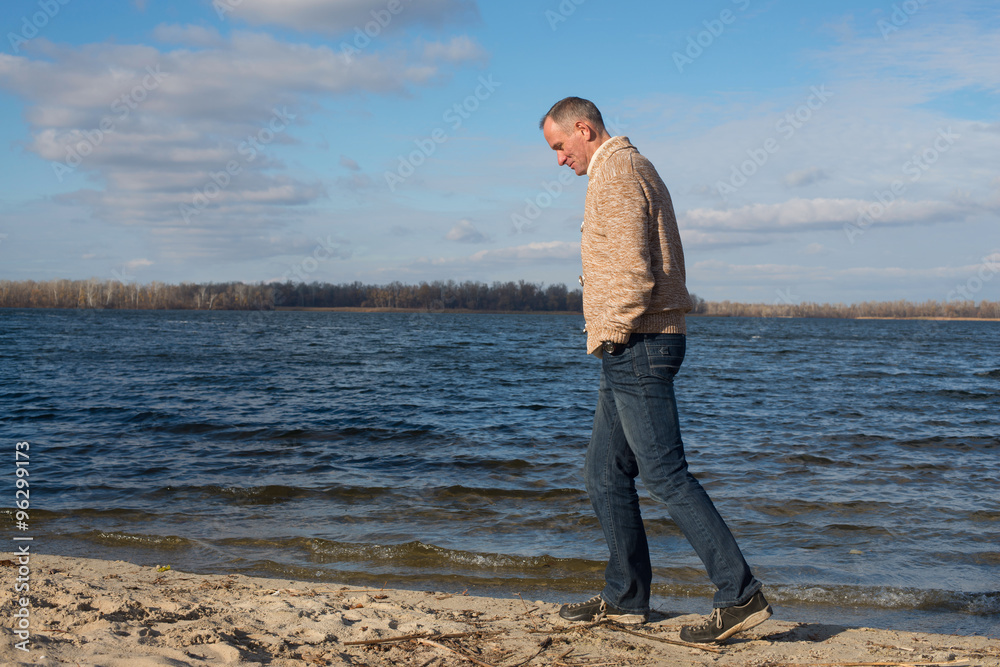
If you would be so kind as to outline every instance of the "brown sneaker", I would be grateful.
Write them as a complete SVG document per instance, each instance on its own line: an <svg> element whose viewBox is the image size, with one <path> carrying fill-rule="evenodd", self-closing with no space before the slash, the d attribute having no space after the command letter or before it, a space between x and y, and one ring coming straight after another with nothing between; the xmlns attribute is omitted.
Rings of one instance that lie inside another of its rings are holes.
<svg viewBox="0 0 1000 667"><path fill-rule="evenodd" d="M607 604L598 594L585 602L563 605L559 612L561 618L571 621L595 622L604 619L624 624L642 624L648 620L648 613L643 614L628 612Z"/></svg>
<svg viewBox="0 0 1000 667"><path fill-rule="evenodd" d="M743 605L723 608L716 608L703 624L683 627L680 632L680 638L684 641L695 643L722 642L736 634L754 627L766 621L772 614L772 610L762 593L758 591L750 600Z"/></svg>

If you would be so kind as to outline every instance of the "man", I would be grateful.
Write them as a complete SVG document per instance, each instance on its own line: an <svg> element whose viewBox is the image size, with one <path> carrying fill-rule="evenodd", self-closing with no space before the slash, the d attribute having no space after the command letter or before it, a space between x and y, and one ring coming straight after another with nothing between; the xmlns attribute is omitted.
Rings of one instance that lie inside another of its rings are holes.
<svg viewBox="0 0 1000 667"><path fill-rule="evenodd" d="M564 605L559 614L568 621L614 620L625 623L644 623L648 618L651 575L650 558L634 480L639 475L651 497L665 504L672 518L696 550L717 590L712 614L703 624L681 628L681 639L694 642L720 642L769 618L772 611L729 529L698 481L687 470L672 383L685 355L685 313L691 309L680 238L670 196L652 164L624 136L610 137L595 104L574 96L555 103L539 124L559 163L589 177L582 230L583 298L588 352L602 358L599 399L585 466L586 486L610 550L603 592L584 603Z"/></svg>

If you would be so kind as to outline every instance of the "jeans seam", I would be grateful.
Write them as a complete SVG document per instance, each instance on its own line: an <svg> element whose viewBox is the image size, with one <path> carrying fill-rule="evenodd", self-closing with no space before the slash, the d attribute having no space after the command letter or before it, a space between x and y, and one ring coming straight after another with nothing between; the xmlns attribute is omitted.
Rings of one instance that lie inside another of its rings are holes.
<svg viewBox="0 0 1000 667"><path fill-rule="evenodd" d="M602 483L605 491L604 496L605 512L609 519L609 532L612 538L609 547L611 555L619 570L623 569L623 560L619 548L619 542L616 523L613 519L614 514L610 495L611 439L620 418L615 409L611 426L607 431L603 449L602 468ZM612 402L614 401L614 393L610 386L608 390L611 394ZM616 591L621 596L622 591ZM613 604L606 600L604 601L609 604Z"/></svg>

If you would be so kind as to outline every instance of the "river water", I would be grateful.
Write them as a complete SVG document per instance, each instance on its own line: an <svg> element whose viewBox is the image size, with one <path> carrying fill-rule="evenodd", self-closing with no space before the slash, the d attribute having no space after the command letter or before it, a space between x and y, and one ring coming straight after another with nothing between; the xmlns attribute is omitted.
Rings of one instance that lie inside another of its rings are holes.
<svg viewBox="0 0 1000 667"><path fill-rule="evenodd" d="M601 589L607 549L583 487L581 471L596 399L600 363L585 355L582 316L533 314L0 310L2 434L12 460L15 441L31 442L31 524L34 551L160 564L184 571L245 574L525 597L555 601L582 600ZM997 634L1000 618L1000 323L955 322L691 317L687 357L675 384L689 464L720 508L781 618L938 632ZM643 505L654 565L654 607L670 613L707 613L713 589L695 555L662 508L646 498Z"/></svg>

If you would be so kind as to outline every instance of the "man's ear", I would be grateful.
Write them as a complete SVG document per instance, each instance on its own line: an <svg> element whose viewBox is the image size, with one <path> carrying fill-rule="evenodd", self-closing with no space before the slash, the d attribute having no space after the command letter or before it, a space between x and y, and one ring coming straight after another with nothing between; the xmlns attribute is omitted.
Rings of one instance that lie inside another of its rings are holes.
<svg viewBox="0 0 1000 667"><path fill-rule="evenodd" d="M583 136L586 141L591 141L596 135L592 128L586 123L582 121L577 121L575 125L576 130L582 132Z"/></svg>

